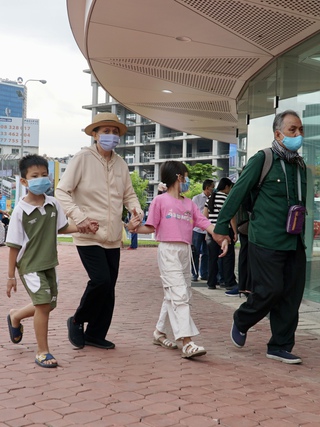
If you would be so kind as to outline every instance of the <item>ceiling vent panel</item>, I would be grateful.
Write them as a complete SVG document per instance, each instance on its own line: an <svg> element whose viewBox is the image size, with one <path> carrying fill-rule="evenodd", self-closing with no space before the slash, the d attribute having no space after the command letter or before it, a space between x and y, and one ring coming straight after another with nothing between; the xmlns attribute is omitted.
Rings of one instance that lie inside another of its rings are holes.
<svg viewBox="0 0 320 427"><path fill-rule="evenodd" d="M178 3L203 16L213 22L240 36L244 37L258 46L271 51L312 26L317 22L315 20L299 17L292 14L269 8L267 4L263 7L255 4L232 0L224 1L226 0L201 0L174 0ZM291 0L283 3L291 4Z"/></svg>
<svg viewBox="0 0 320 427"><path fill-rule="evenodd" d="M309 15L313 17L320 17L320 4L319 0L259 0L259 3L266 6L277 7L288 12L295 12L304 15Z"/></svg>
<svg viewBox="0 0 320 427"><path fill-rule="evenodd" d="M185 73L194 73L208 75L212 75L230 78L239 78L251 68L259 59L255 57L225 57L221 58L217 57L218 58L108 58L99 60L106 63L133 71L145 74L149 73L158 74L164 71L170 70L173 71L181 71Z"/></svg>
<svg viewBox="0 0 320 427"><path fill-rule="evenodd" d="M188 127L187 131L189 132L187 133L198 135L205 132L210 133L213 131L217 134L222 135L230 135L230 134L232 131L232 129L225 127L218 127L215 122L215 125L211 127ZM236 141L233 142L236 143Z"/></svg>
<svg viewBox="0 0 320 427"><path fill-rule="evenodd" d="M230 96L231 93L238 79L258 61L258 58L234 58L229 58L94 58L95 60L109 65L145 75L155 78L191 88L223 96Z"/></svg>
<svg viewBox="0 0 320 427"><path fill-rule="evenodd" d="M154 109L162 111L169 111L174 114L182 114L186 116L190 116L195 118L198 117L202 119L218 120L222 120L226 122L237 123L237 118L230 113L226 112L212 111L208 110L208 111L201 109L186 109L182 106L177 106L177 103L136 103L131 105L150 109Z"/></svg>
<svg viewBox="0 0 320 427"><path fill-rule="evenodd" d="M203 112L207 111L208 112L210 111L228 113L231 111L230 105L228 101L220 100L222 101L211 101L177 102L166 102L144 103L136 103L133 105L139 105L139 106L159 108L172 109L182 109L190 111L190 110L195 111L195 110Z"/></svg>

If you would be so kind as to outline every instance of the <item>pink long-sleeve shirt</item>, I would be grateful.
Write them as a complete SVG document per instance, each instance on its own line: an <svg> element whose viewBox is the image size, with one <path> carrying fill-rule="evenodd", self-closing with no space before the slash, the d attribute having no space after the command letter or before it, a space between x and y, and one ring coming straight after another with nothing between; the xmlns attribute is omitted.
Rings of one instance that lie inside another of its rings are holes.
<svg viewBox="0 0 320 427"><path fill-rule="evenodd" d="M174 198L169 193L165 193L156 197L151 204L146 225L150 225L154 227L156 231L156 237L157 241L166 242L181 242L191 244L192 242L192 232L194 227L198 227L204 230L208 228L211 224L209 220L202 214L196 204L191 200L187 198L179 199Z"/></svg>

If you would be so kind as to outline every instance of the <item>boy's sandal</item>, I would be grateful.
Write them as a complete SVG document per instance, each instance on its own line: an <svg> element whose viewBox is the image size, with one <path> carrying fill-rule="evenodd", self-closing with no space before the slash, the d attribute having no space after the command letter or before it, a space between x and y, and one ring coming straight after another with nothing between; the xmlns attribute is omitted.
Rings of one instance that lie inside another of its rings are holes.
<svg viewBox="0 0 320 427"><path fill-rule="evenodd" d="M183 345L182 352L182 358L190 358L205 355L206 353L206 351L204 347L196 345L193 341L191 341L184 346Z"/></svg>
<svg viewBox="0 0 320 427"><path fill-rule="evenodd" d="M55 359L53 355L49 353L45 353L47 354L42 354L36 355L35 362L37 364L42 367L47 368L55 368L59 365L58 364L57 362L51 363L45 363L53 359Z"/></svg>
<svg viewBox="0 0 320 427"><path fill-rule="evenodd" d="M154 331L153 336L153 343L154 345L158 345L168 349L177 349L178 347L176 343L168 339L164 333L159 333L158 331Z"/></svg>
<svg viewBox="0 0 320 427"><path fill-rule="evenodd" d="M7 315L7 320L10 337L12 343L16 344L20 342L22 340L23 336L23 326L20 322L20 325L17 327L13 327L12 324L10 314Z"/></svg>

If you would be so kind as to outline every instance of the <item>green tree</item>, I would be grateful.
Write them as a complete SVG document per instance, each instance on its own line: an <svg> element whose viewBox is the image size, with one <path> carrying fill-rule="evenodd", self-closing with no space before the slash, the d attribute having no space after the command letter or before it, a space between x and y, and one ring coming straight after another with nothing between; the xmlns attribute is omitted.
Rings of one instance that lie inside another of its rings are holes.
<svg viewBox="0 0 320 427"><path fill-rule="evenodd" d="M215 172L219 170L222 170L222 168L217 167L210 164L206 164L196 163L194 166L187 164L186 165L188 169L188 174L189 178L193 180L193 182L196 182L201 183L206 179L212 179L216 180L218 178Z"/></svg>
<svg viewBox="0 0 320 427"><path fill-rule="evenodd" d="M194 166L187 164L186 165L188 169L188 174L190 181L190 187L188 192L184 193L185 196L192 199L196 195L202 193L202 184L204 180L209 179L217 180L218 178L215 172L223 169L210 164L206 164L196 163Z"/></svg>
<svg viewBox="0 0 320 427"><path fill-rule="evenodd" d="M138 198L140 205L143 210L147 207L147 192L146 190L148 186L149 182L149 181L144 179L140 177L137 171L135 171L130 174L133 187ZM128 212L126 208L124 206L123 213L123 218L125 218L126 217Z"/></svg>

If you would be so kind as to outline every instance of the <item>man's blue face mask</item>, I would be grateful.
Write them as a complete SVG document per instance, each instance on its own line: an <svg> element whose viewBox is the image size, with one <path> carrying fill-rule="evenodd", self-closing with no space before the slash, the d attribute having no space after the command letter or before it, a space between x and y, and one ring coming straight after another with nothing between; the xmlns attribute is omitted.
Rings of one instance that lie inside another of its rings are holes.
<svg viewBox="0 0 320 427"><path fill-rule="evenodd" d="M281 141L286 148L291 151L298 151L301 146L302 146L303 142L303 136L301 135L294 137L289 137L282 134L284 137L282 141Z"/></svg>

